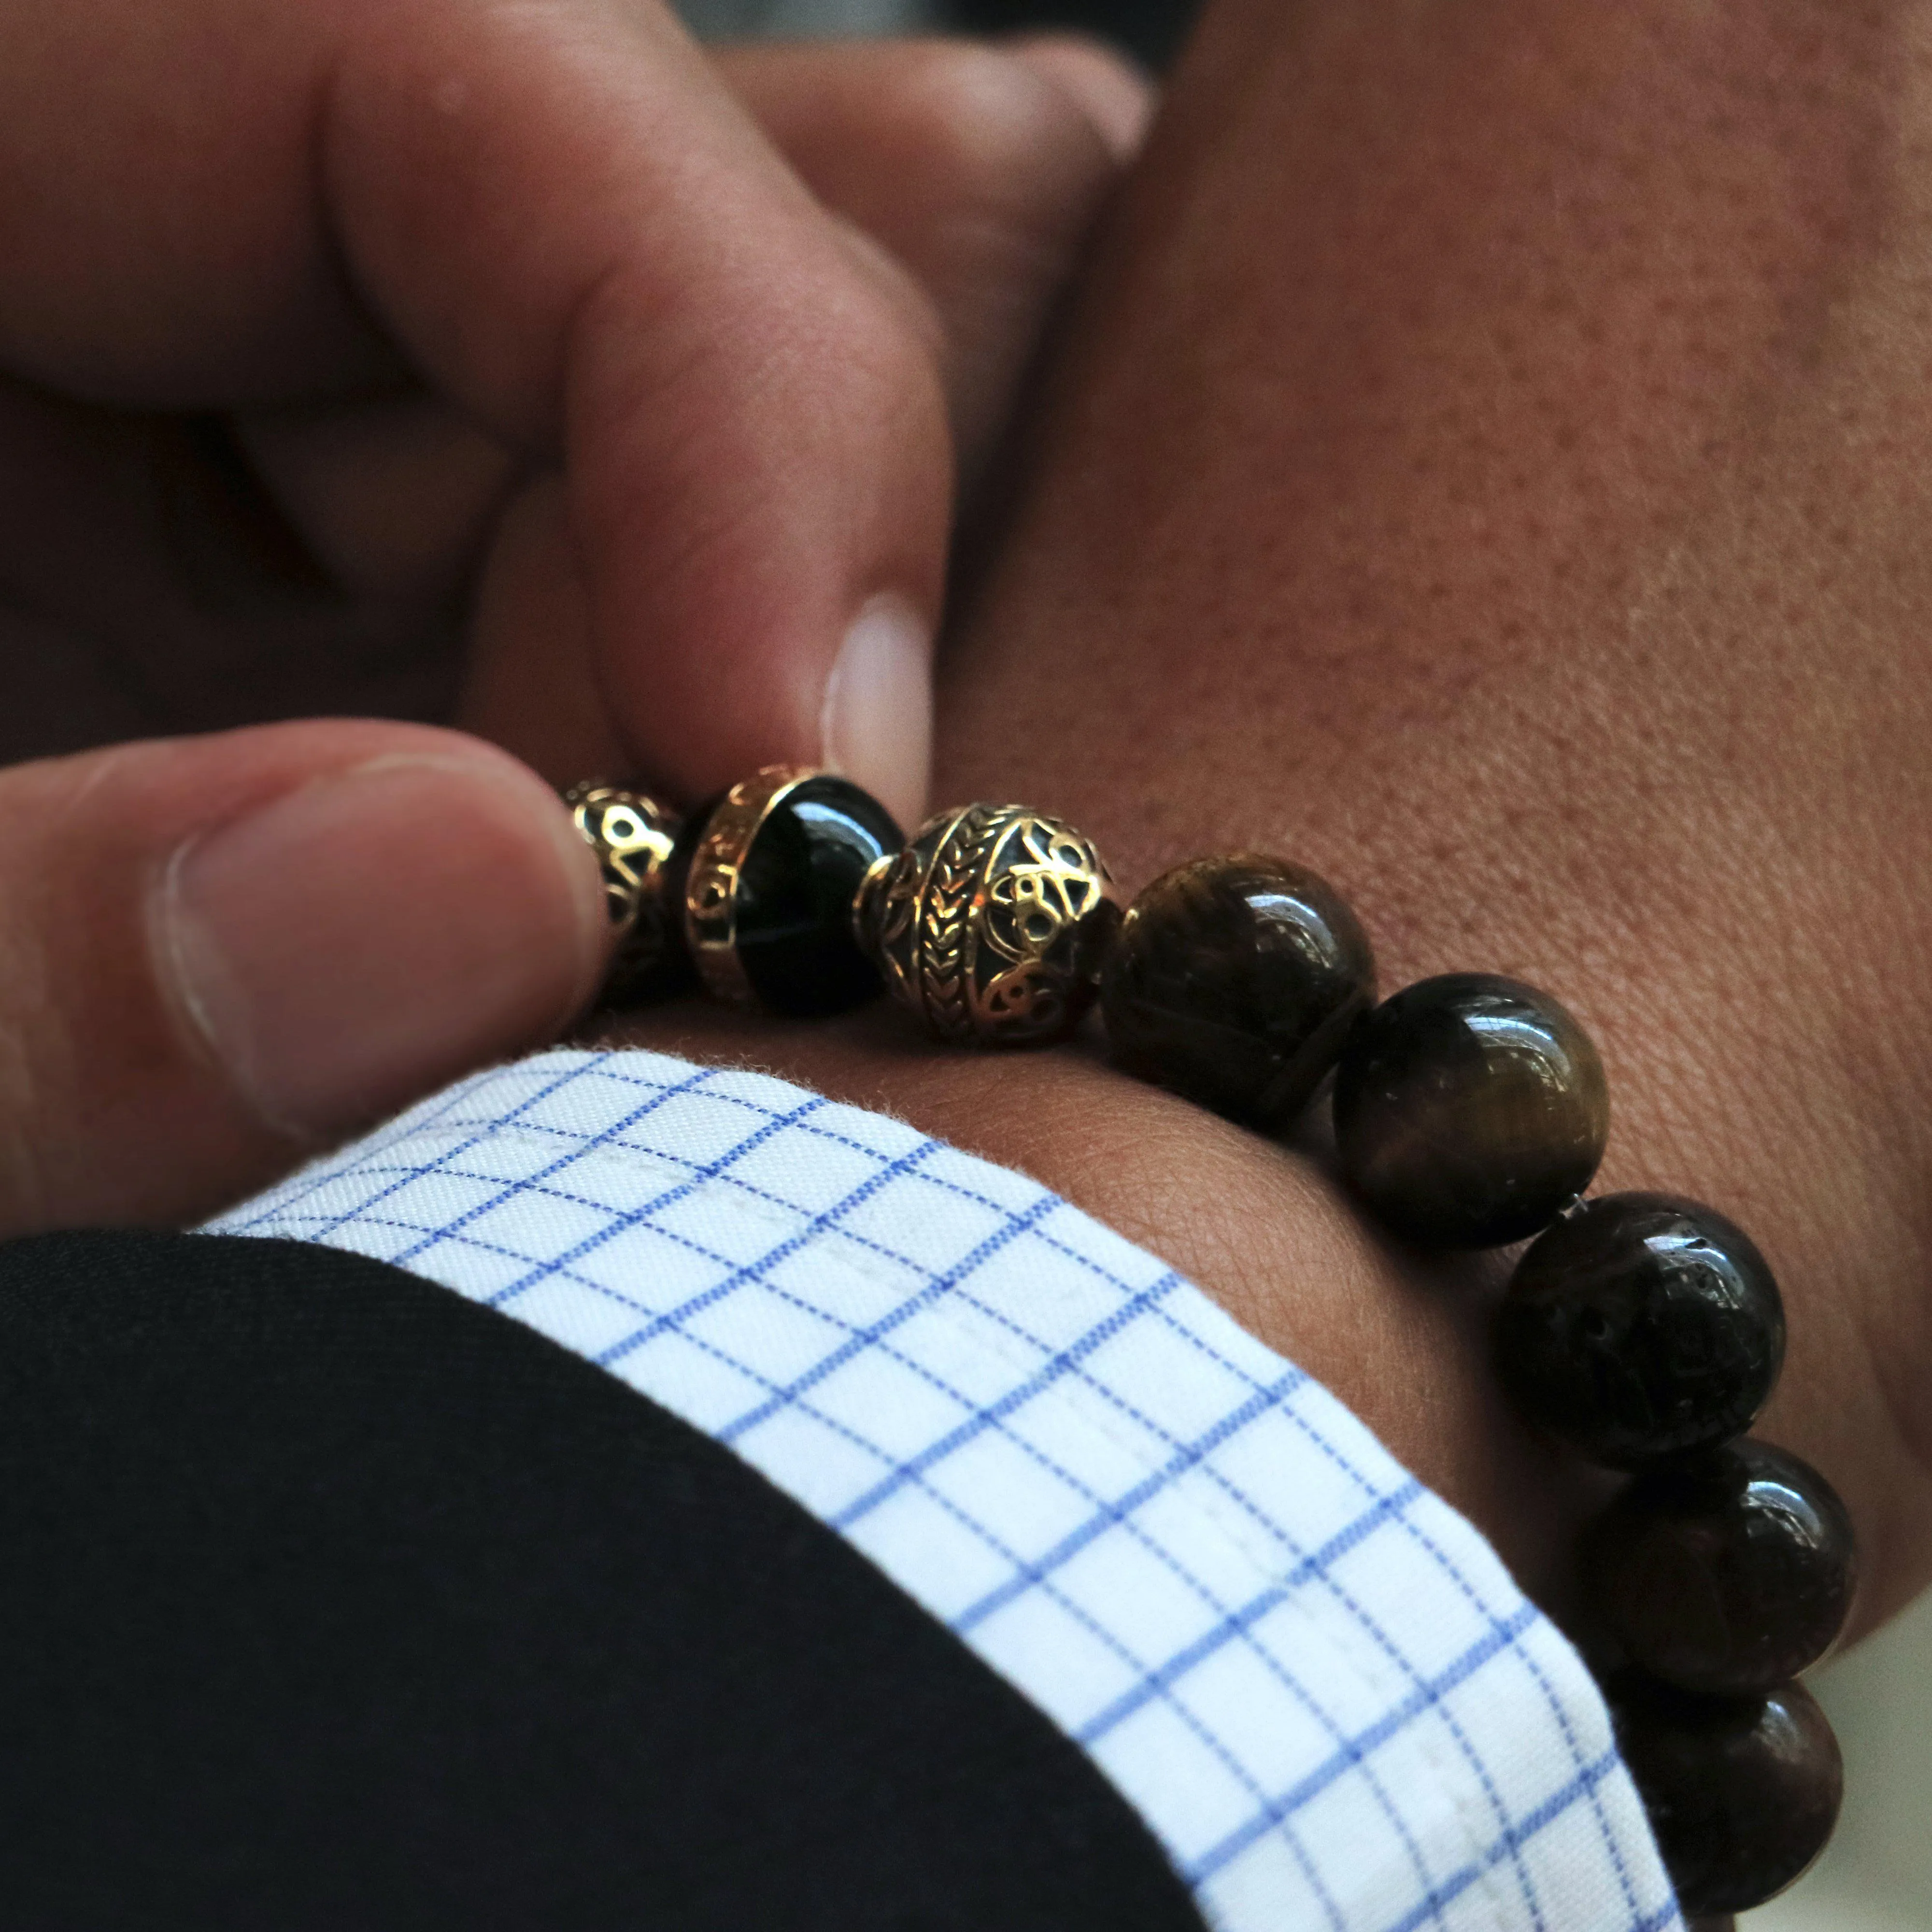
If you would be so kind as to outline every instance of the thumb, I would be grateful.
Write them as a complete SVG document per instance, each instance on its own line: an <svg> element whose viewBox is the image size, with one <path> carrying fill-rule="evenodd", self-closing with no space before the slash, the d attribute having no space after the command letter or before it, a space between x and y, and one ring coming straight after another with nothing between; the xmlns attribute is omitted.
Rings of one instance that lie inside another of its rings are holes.
<svg viewBox="0 0 1932 1932"><path fill-rule="evenodd" d="M545 787L508 757L453 732L346 720L261 728L202 739L137 744L0 772L0 1237L80 1223L181 1221L203 1214L285 1169L308 1148L363 1124L480 1061L550 1035L590 997L608 945L596 867Z"/></svg>

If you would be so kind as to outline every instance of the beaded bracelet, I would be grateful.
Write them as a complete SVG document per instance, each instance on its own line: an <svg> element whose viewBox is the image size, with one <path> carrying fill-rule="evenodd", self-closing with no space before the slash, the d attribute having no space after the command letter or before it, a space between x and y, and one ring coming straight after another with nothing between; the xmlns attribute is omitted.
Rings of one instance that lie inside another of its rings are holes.
<svg viewBox="0 0 1932 1932"><path fill-rule="evenodd" d="M1406 1240L1467 1250L1526 1243L1496 1319L1495 1363L1516 1409L1543 1433L1632 1480L1586 1534L1581 1556L1598 1674L1683 1908L1694 1916L1730 1914L1763 1903L1805 1870L1828 1838L1842 1796L1841 1760L1827 1720L1796 1676L1829 1652L1848 1616L1856 1582L1852 1526L1826 1479L1788 1452L1742 1437L1767 1402L1782 1364L1786 1331L1778 1285L1750 1238L1718 1213L1673 1196L1634 1192L1584 1199L1607 1141L1608 1097L1602 1064L1584 1030L1552 998L1502 976L1460 973L1420 982L1377 1005L1372 947L1347 904L1311 872L1252 853L1193 861L1163 874L1124 910L1093 843L1066 824L1021 806L976 804L929 818L908 842L882 806L850 782L821 772L770 768L683 819L645 794L598 784L574 787L565 799L602 864L616 946L608 996L632 1001L700 984L716 997L795 1015L836 1012L886 988L943 1042L997 1048L1063 1039L1098 999L1114 1060L1125 1070L1268 1135L1288 1130L1332 1071L1335 1142L1345 1178L1370 1214Z"/></svg>

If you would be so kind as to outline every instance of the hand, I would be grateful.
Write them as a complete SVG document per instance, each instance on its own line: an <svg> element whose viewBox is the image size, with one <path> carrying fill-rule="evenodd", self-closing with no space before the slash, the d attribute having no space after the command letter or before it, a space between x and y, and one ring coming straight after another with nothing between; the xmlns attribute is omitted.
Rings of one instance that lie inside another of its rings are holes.
<svg viewBox="0 0 1932 1932"><path fill-rule="evenodd" d="M926 782L926 630L939 592L956 470L980 467L1088 218L1138 134L1145 91L1106 57L1064 41L1002 52L933 44L702 55L654 3L316 0L265 10L234 0L88 1L9 22L0 99L0 755L332 710L457 718L568 778L603 766L700 791L767 758L831 758L915 810ZM0 1229L196 1214L466 1066L552 1034L595 984L604 942L592 872L542 786L496 752L446 731L370 723L292 725L20 766L0 776Z"/></svg>
<svg viewBox="0 0 1932 1932"><path fill-rule="evenodd" d="M1779 1273L1790 1312L1790 1357L1762 1432L1815 1461L1851 1504L1863 1543L1864 1627L1920 1586L1932 1564L1927 1175L1932 1172L1932 394L1930 163L1910 129L1932 108L1924 7L1795 16L1780 4L1599 9L1530 0L1382 10L1221 0L1183 68L1052 371L1040 457L942 677L938 797L1014 796L1064 814L1096 838L1130 891L1179 858L1247 846L1311 863L1349 896L1379 948L1384 988L1456 968L1510 972L1551 989L1593 1030L1611 1076L1613 1133L1600 1187L1660 1187L1706 1198L1749 1228ZM924 1049L884 1014L814 1033L688 1016L610 1028L609 1034L727 1047L1021 1166L1168 1258L1340 1394L1420 1473L1474 1516L1534 1590L1556 1594L1593 1483L1504 1414L1484 1343L1499 1268L1406 1252L1366 1228L1311 1148L1280 1150L1110 1072L1087 1051L981 1060Z"/></svg>

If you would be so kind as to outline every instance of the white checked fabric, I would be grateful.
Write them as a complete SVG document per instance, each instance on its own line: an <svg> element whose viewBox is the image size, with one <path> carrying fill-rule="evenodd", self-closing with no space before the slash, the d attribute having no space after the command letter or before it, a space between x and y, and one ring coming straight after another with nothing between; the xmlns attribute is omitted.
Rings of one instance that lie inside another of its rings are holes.
<svg viewBox="0 0 1932 1932"><path fill-rule="evenodd" d="M1030 1181L869 1114L762 1076L640 1054L554 1053L475 1077L212 1225L217 1232L320 1241L386 1259L513 1316L596 1363L733 1449L859 1549L1077 1740L1149 1823L1212 1925L1230 1931L1656 1932L1682 1924L1594 1686L1560 1635L1526 1602L1475 1531L1410 1477L1328 1392L1248 1335L1171 1270Z"/></svg>

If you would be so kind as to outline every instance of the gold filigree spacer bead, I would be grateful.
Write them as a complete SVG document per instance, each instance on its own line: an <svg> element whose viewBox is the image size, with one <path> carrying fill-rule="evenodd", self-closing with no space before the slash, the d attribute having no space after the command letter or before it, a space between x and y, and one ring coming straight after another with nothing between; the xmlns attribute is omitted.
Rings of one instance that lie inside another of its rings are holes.
<svg viewBox="0 0 1932 1932"><path fill-rule="evenodd" d="M1022 806L977 803L928 819L903 850L871 866L854 902L854 930L894 997L940 1039L958 1046L1013 1046L1048 1043L1070 1033L1093 1002L1106 950L1120 923L1122 908L1112 879L1092 842L1070 825Z"/></svg>
<svg viewBox="0 0 1932 1932"><path fill-rule="evenodd" d="M674 908L667 903L668 866L683 823L680 815L663 802L642 792L592 779L573 785L562 795L574 826L598 857L615 946L601 998L611 1004L629 1004L671 989L684 972L683 956Z"/></svg>

